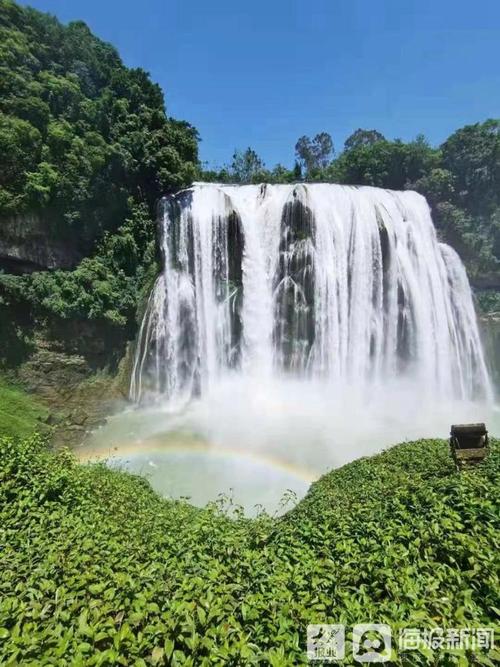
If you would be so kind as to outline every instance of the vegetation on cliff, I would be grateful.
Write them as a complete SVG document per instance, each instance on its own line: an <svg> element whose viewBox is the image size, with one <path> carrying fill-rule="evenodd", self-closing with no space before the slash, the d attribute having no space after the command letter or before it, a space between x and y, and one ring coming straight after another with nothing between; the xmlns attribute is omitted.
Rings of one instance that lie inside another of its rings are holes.
<svg viewBox="0 0 500 667"><path fill-rule="evenodd" d="M265 515L248 521L233 506L229 515L217 504L204 510L158 497L145 480L101 466L81 466L68 452L50 453L37 436L23 441L0 439L0 662L5 665L157 665L262 664L279 666L306 664L305 640L307 623L346 623L348 641L354 622L389 622L396 637L401 627L491 627L497 618L500 565L498 557L500 442L493 441L488 459L473 470L456 474L445 442L432 440L401 444L373 458L362 459L324 476L297 507L278 520ZM438 649L433 653L426 648L402 655L395 640L394 661L418 665L495 664L500 654ZM351 662L349 645L345 665Z"/></svg>
<svg viewBox="0 0 500 667"><path fill-rule="evenodd" d="M169 189L192 182L198 171L197 134L193 126L166 116L162 91L143 70L125 68L114 48L96 38L82 21L63 26L55 18L7 0L0 0L0 239L2 235L2 222L14 215L22 226L23 217L35 212L48 238L67 241L84 260L72 271L39 272L29 275L0 277L1 338L13 342L9 349L2 345L3 359L13 350L21 352L33 329L42 330L47 323L61 331L65 322L94 322L97 336L115 337L117 349L134 334L135 314L146 269L155 263L155 208L157 199ZM13 261L9 258L8 266L2 268L12 271Z"/></svg>
<svg viewBox="0 0 500 667"><path fill-rule="evenodd" d="M162 91L143 70L126 68L114 48L95 37L84 23L79 21L63 26L53 17L7 0L0 0L0 150L3 158L0 178L0 215L14 214L35 209L52 223L48 230L58 234L68 230L78 237L84 249L89 250L93 241L105 231L115 231L131 211L130 199L147 203L152 211L156 201L167 189L191 182L197 171L197 133L189 124L166 117Z"/></svg>

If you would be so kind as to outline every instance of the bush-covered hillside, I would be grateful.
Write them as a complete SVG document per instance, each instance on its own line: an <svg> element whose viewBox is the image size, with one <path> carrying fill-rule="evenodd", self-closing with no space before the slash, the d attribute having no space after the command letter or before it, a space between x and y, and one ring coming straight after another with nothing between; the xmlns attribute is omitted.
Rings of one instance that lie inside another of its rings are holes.
<svg viewBox="0 0 500 667"><path fill-rule="evenodd" d="M395 634L403 627L481 627L494 625L499 613L499 499L500 443L494 440L488 460L473 470L456 474L444 441L422 441L400 445L373 458L359 460L324 476L296 508L279 520L264 516L250 522L233 511L231 518L216 506L201 511L186 503L163 500L153 492L146 481L99 466L80 466L68 452L52 454L37 437L20 442L0 439L0 662L5 665L265 665L284 666L306 664L305 639L307 623L389 622ZM500 654L415 651L403 655L396 650L392 664L437 665L499 664Z"/></svg>
<svg viewBox="0 0 500 667"><path fill-rule="evenodd" d="M169 188L191 182L197 171L197 134L191 125L166 117L162 91L143 70L126 68L114 48L95 37L83 22L73 22L64 26L51 16L16 4L10 0L0 0L0 153L2 157L0 176L0 216L18 214L35 209L51 223L48 231L64 234L68 229L81 240L82 247L88 251L94 239L106 230L114 231L131 212L130 198L153 207L157 198Z"/></svg>
<svg viewBox="0 0 500 667"><path fill-rule="evenodd" d="M134 336L137 302L147 278L146 266L155 271L155 208L157 199L168 190L191 182L198 172L197 131L189 124L166 116L162 91L143 70L126 68L114 48L95 37L83 22L72 22L65 27L54 17L6 0L0 1L0 337L10 345L0 344L0 361L16 363L33 336L33 330L60 338L65 329L77 347L77 338L71 333L91 324L96 337L115 340L116 349L123 354L123 341ZM43 271L57 266L74 270ZM1 277L2 272L25 275Z"/></svg>

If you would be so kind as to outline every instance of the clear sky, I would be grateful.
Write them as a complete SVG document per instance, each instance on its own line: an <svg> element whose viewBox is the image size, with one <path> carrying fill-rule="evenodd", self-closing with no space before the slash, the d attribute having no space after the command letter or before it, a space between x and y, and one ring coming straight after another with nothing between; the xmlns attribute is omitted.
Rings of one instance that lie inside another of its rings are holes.
<svg viewBox="0 0 500 667"><path fill-rule="evenodd" d="M169 114L193 123L201 133L201 158L213 165L228 163L235 148L254 147L270 168L278 161L291 166L297 137L327 131L332 135L336 149L340 150L346 137L356 128L377 129L390 138L411 139L422 131L432 143L440 143L448 134L464 124L500 116L500 0L32 0L24 3L56 15L63 22L82 18L97 36L116 45L126 65L145 68L164 90Z"/></svg>

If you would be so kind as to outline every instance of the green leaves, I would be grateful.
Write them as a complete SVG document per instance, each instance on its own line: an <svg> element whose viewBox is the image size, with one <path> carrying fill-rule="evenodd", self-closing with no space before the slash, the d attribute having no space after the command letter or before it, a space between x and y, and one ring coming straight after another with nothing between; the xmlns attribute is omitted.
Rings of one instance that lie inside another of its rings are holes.
<svg viewBox="0 0 500 667"><path fill-rule="evenodd" d="M493 626L498 613L499 564L497 554L499 503L498 497L499 443L493 439L488 459L475 470L457 476L444 441L421 441L400 445L377 456L353 462L324 476L288 514L276 520L264 514L251 521L221 502L204 510L158 497L144 480L101 466L79 466L68 452L50 453L39 437L22 441L0 440L0 660L1 664L150 665L270 664L279 666L306 664L304 640L308 622L344 623L351 629L356 622L387 622L392 626L394 642L401 628L468 628ZM495 664L496 656L483 652L431 650L424 647L392 658L418 664Z"/></svg>
<svg viewBox="0 0 500 667"><path fill-rule="evenodd" d="M0 218L9 221L7 246L22 246L21 257L37 248L36 267L76 267L74 271L41 272L32 279L19 276L18 285L0 284L1 363L17 364L33 345L33 330L60 339L68 321L80 331L82 322L94 328L93 338L103 340L110 357L120 355L126 341L134 338L136 313L142 290L148 282L147 270L156 271L155 223L156 202L168 189L190 184L198 175L198 134L190 124L166 117L162 91L142 69L126 69L114 48L96 38L82 21L63 26L55 18L5 0L0 0L0 153L3 161L0 176ZM17 267L17 250L6 264L17 274L25 271L24 258ZM69 334L70 344L86 355L85 338Z"/></svg>
<svg viewBox="0 0 500 667"><path fill-rule="evenodd" d="M197 170L197 132L188 124L166 118L162 91L143 70L125 68L115 50L95 37L83 22L75 22L63 27L55 18L21 6L14 11L10 3L2 1L0 5L0 64L3 84L0 90L0 148L3 158L3 168L0 177L0 214L7 212L14 206L20 211L20 205L43 209L50 206L50 219L79 221L81 240L93 239L105 229L116 229L116 213L122 213L127 194L146 202L152 209L163 188L187 184ZM58 177L56 187L46 192L47 167L43 163L51 165ZM24 174L27 170L33 175L27 184ZM157 175L163 168L164 172L159 182ZM117 164L118 155L124 158Z"/></svg>

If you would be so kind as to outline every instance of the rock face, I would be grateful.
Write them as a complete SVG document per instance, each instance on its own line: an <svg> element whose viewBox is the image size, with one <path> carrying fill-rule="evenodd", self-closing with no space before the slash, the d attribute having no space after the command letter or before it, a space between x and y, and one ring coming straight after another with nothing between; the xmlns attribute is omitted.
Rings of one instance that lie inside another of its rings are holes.
<svg viewBox="0 0 500 667"><path fill-rule="evenodd" d="M472 287L477 290L481 291L482 290L488 291L489 290L500 290L500 272L496 271L474 276L470 278L470 282Z"/></svg>
<svg viewBox="0 0 500 667"><path fill-rule="evenodd" d="M480 316L479 320L482 337L490 369L491 376L496 390L497 396L500 396L500 312Z"/></svg>
<svg viewBox="0 0 500 667"><path fill-rule="evenodd" d="M14 216L0 220L0 269L8 273L20 274L49 269L69 269L74 267L82 257L76 238L51 228L50 224L34 213Z"/></svg>
<svg viewBox="0 0 500 667"><path fill-rule="evenodd" d="M17 369L17 381L29 392L34 394L50 410L49 425L54 427L52 441L55 446L75 446L81 443L87 434L103 423L108 415L122 408L125 403L128 390L128 368L125 367L127 356L117 374L112 375L103 371L99 373L94 373L83 357L55 351L48 348L39 347L31 357Z"/></svg>

